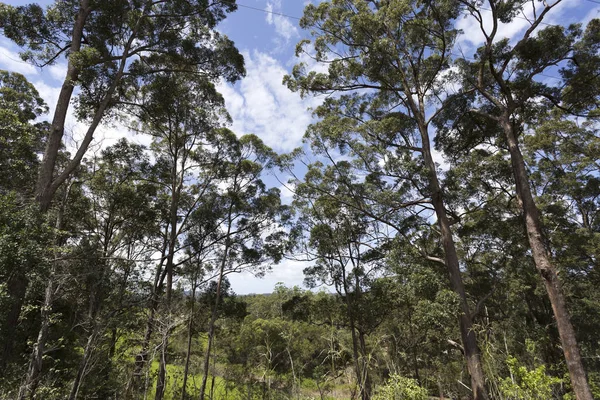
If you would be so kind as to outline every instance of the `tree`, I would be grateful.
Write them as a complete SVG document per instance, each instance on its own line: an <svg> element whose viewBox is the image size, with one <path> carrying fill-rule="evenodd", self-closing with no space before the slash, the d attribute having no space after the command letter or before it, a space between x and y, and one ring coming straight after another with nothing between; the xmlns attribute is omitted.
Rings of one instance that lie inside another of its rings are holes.
<svg viewBox="0 0 600 400"><path fill-rule="evenodd" d="M297 183L294 204L299 213L297 225L294 229L297 236L297 252L316 265L304 269L305 279L311 288L323 284L332 285L345 304L347 318L352 338L352 347L357 384L360 398L367 400L371 397L372 386L366 337L373 329L370 318L377 320L377 310L368 306L376 302L368 295L372 281L377 277L383 255L381 248L387 239L380 229L379 223L358 210L366 207L351 208L345 205L352 194L345 191L349 188L341 182L350 181L355 192L359 191L356 177L352 177L349 163L340 162L333 167L325 168L321 172L319 164L310 166L305 177L305 183Z"/></svg>
<svg viewBox="0 0 600 400"><path fill-rule="evenodd" d="M2 253L4 257L2 274L8 297L2 308L7 312L2 314L2 324L0 328L4 344L0 354L0 369L4 370L12 356L16 329L28 286L30 274L35 270L37 262L42 262L42 251L44 240L35 231L42 232L48 228L42 224L37 230L33 225L40 218L25 205L34 190L30 182L34 181L38 166L38 154L41 150L47 123L34 123L35 119L47 111L47 107L32 84L21 74L0 70L0 194L4 209L4 226L6 230L3 236L5 249ZM7 249L18 243L21 250L20 256Z"/></svg>
<svg viewBox="0 0 600 400"><path fill-rule="evenodd" d="M163 201L164 246L155 277L155 285L150 299L151 308L147 332L136 368L138 374L143 365L155 312L158 305L158 295L165 281L164 311L169 319L171 314L171 304L175 267L196 254L190 252L183 260L178 260L179 253L187 247L182 240L191 228L193 222L191 217L199 207L205 207L204 200L215 187L218 175L218 164L223 161L218 150L221 146L215 143L215 130L229 118L223 107L223 99L208 79L202 77L192 80L187 77L168 72L156 75L140 89L140 95L130 105L132 112L139 114L139 129L153 136L152 150L156 158L156 162L153 167L152 179L160 186L159 193ZM156 397L160 399L164 392L169 332L167 331L163 342ZM217 151L210 147L215 146Z"/></svg>
<svg viewBox="0 0 600 400"><path fill-rule="evenodd" d="M491 26L485 25L478 2L462 1L467 15L478 23L485 39L483 44L477 51L475 60L459 59L460 75L463 88L458 94L447 99L449 113L455 116L439 123L475 142L486 137L502 135L503 144L508 148L516 187L517 198L521 208L534 263L545 285L554 313L575 394L578 399L587 400L592 398L577 343L555 262L552 258L539 209L532 190L528 172L519 141L535 120L538 113L544 113L551 106L565 109L576 113L588 104L595 104L595 95L590 95L590 90L581 88L582 81L587 79L593 88L596 78L584 78L585 74L592 74L600 68L597 52L598 42L597 30L600 22L593 20L584 33L578 24L567 27L552 25L539 28L548 14L561 0L545 4L534 16L525 32L512 45L508 39L498 37L498 24L512 21L523 8L525 1L499 2L490 0L491 14ZM541 73L559 65L566 89L538 81ZM572 93L579 88L582 92L579 97Z"/></svg>
<svg viewBox="0 0 600 400"><path fill-rule="evenodd" d="M153 1L113 1L71 0L66 2L58 1L44 10L37 4L15 7L0 3L0 26L6 37L25 49L21 58L42 67L53 64L62 56L67 56L68 66L55 109L37 182L36 196L42 211L47 210L55 193L80 164L100 123L116 111L132 87L160 72L170 71L189 76L202 76L210 80L225 79L232 82L244 74L243 59L230 40L214 31L215 26L230 12L235 10L235 2L226 0L211 3L201 0ZM85 136L74 156L60 172L55 170L68 113L75 88L79 89L76 113L79 118L89 123Z"/></svg>
<svg viewBox="0 0 600 400"><path fill-rule="evenodd" d="M105 335L108 327L114 323L111 318L120 311L126 296L125 292L137 263L151 256L152 248L140 242L145 239L150 242L157 233L156 212L152 205L156 195L156 187L146 179L149 161L142 146L130 144L123 138L115 145L103 150L100 158L94 160L83 180L86 184L87 194L91 211L85 213L90 217L84 221L84 240L90 244L85 249L88 255L87 268L83 268L81 281L85 283L84 293L88 296L87 303L87 313L81 325L85 332L82 356L72 384L69 399L76 400L84 384L84 377L89 376L93 366L92 355L100 353L100 349L104 346L106 359L100 364L109 370L116 339L114 331L111 336ZM97 375L106 378L111 373L100 373L98 368ZM96 391L108 390L99 384Z"/></svg>
<svg viewBox="0 0 600 400"><path fill-rule="evenodd" d="M215 267L218 271L216 293L208 328L208 340L205 354L202 383L200 389L200 399L204 400L209 369L210 355L215 333L215 324L218 314L222 281L226 274L247 269L266 268L271 263L278 263L282 256L285 231L281 228L287 218L287 207L282 205L279 190L275 188L267 189L260 176L263 170L272 166L274 155L271 149L267 147L255 135L247 135L237 139L231 131L221 130L219 134L219 143L228 145L223 146L224 156L222 167L223 190L215 199L214 207L220 218L219 225L220 238L217 253L218 261Z"/></svg>
<svg viewBox="0 0 600 400"><path fill-rule="evenodd" d="M312 141L322 141L321 148L327 148L327 143L348 151L360 161L367 172L379 177L406 198L406 184L412 184L412 198L395 206L412 207L417 215L432 208L435 215L445 258L436 260L446 265L452 288L459 297L461 306L459 322L467 367L471 376L471 388L476 399L487 399L481 362L473 325L472 310L465 290L451 223L446 207L446 196L431 148L432 122L446 106L442 100L447 94L447 80L453 43L458 32L453 25L461 12L457 1L381 1L371 2L335 0L306 8L301 27L313 29L314 41L314 59L328 65L328 73L307 72L301 63L294 68L293 76L284 78L289 88L302 93L343 93L338 97L329 97L315 113L324 120L314 125L308 134ZM309 41L301 41L296 49L299 54Z"/></svg>
<svg viewBox="0 0 600 400"><path fill-rule="evenodd" d="M6 71L0 70L0 188L3 193L13 190L18 191L25 201L31 194L32 188L30 183L35 176L39 162L37 155L41 152L47 127L47 123L34 123L35 119L47 112L47 106L33 85L29 83L23 75Z"/></svg>

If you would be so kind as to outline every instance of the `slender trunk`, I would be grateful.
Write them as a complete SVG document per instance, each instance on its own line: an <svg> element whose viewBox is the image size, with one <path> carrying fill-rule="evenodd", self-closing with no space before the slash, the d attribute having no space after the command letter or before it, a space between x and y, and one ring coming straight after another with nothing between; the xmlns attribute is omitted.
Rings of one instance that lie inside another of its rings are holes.
<svg viewBox="0 0 600 400"><path fill-rule="evenodd" d="M53 260L45 291L44 302L41 309L41 324L37 339L31 354L26 375L18 393L17 400L23 400L27 397L33 398L39 382L39 378L41 373L46 342L48 336L50 324L50 319L56 286L56 282L58 270L58 260ZM56 223L56 231L60 232L63 226L63 219L67 200L69 196L71 186L69 185L65 190L60 209L59 208ZM55 242L58 248L64 244L62 236L57 236Z"/></svg>
<svg viewBox="0 0 600 400"><path fill-rule="evenodd" d="M194 277L190 312L188 324L188 332L186 353L186 357L184 369L182 389L182 395L181 400L187 400L187 381L188 377L190 360L193 335L193 319L195 302L195 298L197 281L197 277Z"/></svg>
<svg viewBox="0 0 600 400"><path fill-rule="evenodd" d="M204 400L209 369L210 359L210 353L212 346L214 337L215 325L218 313L218 309L220 298L221 286L224 274L224 270L226 263L229 250L229 235L231 231L231 223L230 221L226 238L227 241L220 267L219 275L217 283L215 302L211 313L211 317L209 323L207 346L204 359L202 383L201 384L199 400Z"/></svg>
<svg viewBox="0 0 600 400"><path fill-rule="evenodd" d="M73 60L76 54L80 50L83 37L83 33L86 20L90 12L89 0L82 0L75 20L69 54L70 54L68 63L66 76L63 82L58 98L42 162L40 168L38 177L36 197L42 211L48 211L54 193L50 189L53 178L56 163L64 132L64 128L67 114L74 89L74 83L77 79L79 72Z"/></svg>
<svg viewBox="0 0 600 400"><path fill-rule="evenodd" d="M210 398L212 400L214 400L214 390L215 382L215 378L214 374L211 378ZM214 366L213 367L214 369Z"/></svg>
<svg viewBox="0 0 600 400"><path fill-rule="evenodd" d="M117 326L111 324L110 331L110 337L108 346L107 365L104 371L104 384L103 389L105 392L107 398L109 393L115 393L115 388L111 388L110 384L113 367L113 359L116 352L116 348L118 331ZM113 312L122 308L128 280L131 272L131 267L129 264L125 269L119 290L118 299L113 309ZM133 242L128 242L127 259L132 259ZM127 389L126 385L125 389Z"/></svg>
<svg viewBox="0 0 600 400"><path fill-rule="evenodd" d="M134 368L126 393L126 398L133 398L133 391L141 389L141 380L144 368L148 360L149 351L151 338L154 331L154 326L158 304L158 293L152 293L149 308L150 313L146 323L146 329L142 343L140 352L136 355L135 360Z"/></svg>
<svg viewBox="0 0 600 400"><path fill-rule="evenodd" d="M230 200L231 202L228 209L227 220L227 231L225 237L225 246L223 256L221 261L219 273L216 290L216 296L214 306L211 313L211 317L209 323L207 348L206 349L203 368L203 374L199 399L204 400L205 396L210 359L210 353L213 342L215 325L218 313L218 308L220 300L221 286L223 278L231 241L230 237L232 228L232 222L233 200ZM234 187L236 183L234 180Z"/></svg>
<svg viewBox="0 0 600 400"><path fill-rule="evenodd" d="M78 369L76 376L72 385L71 391L69 396L69 400L75 400L77 397L80 389L83 382L83 378L86 372L89 362L92 353L95 346L95 341L97 334L96 327L94 327L92 332L89 336L85 347L83 356Z"/></svg>
<svg viewBox="0 0 600 400"><path fill-rule="evenodd" d="M109 255L109 244L112 239L112 231L110 227L110 216L105 223L104 230L104 242L102 252L103 257L101 263L99 273L92 285L89 298L89 302L88 319L87 323L90 331L81 361L75 378L73 382L71 391L69 396L69 400L76 400L81 386L93 351L95 347L95 341L98 335L99 331L97 316L101 309L106 293L104 286L104 280L110 267L107 260Z"/></svg>
<svg viewBox="0 0 600 400"><path fill-rule="evenodd" d="M174 165L172 173L172 193L169 218L170 230L169 244L166 265L166 279L167 279L165 291L165 308L167 320L166 323L166 330L161 349L161 355L159 363L159 370L155 395L155 400L163 400L166 383L166 376L167 354L169 341L171 320L171 304L172 294L173 276L174 256L178 233L177 227L179 203L180 191L181 187L179 183L177 165L177 152L175 152L174 159Z"/></svg>
<svg viewBox="0 0 600 400"><path fill-rule="evenodd" d="M461 275L460 266L450 224L445 207L442 192L431 152L429 135L426 126L422 124L419 128L422 140L422 152L425 164L429 173L429 184L431 192L431 197L440 229L446 267L448 271L452 289L459 297L461 311L459 321L462 342L468 370L471 377L471 384L474 400L484 400L488 398L485 388L485 380L479 351L473 326L471 313Z"/></svg>
<svg viewBox="0 0 600 400"><path fill-rule="evenodd" d="M296 376L293 358L289 349L290 345L289 340L286 346L286 351L290 362L292 374L292 398L293 398L296 391ZM298 393L299 395L299 390Z"/></svg>
<svg viewBox="0 0 600 400"><path fill-rule="evenodd" d="M570 317L556 268L553 264L544 237L540 214L533 198L525 165L518 143L515 127L511 122L509 115L505 114L501 120L501 124L509 147L518 200L522 209L528 238L536 268L542 277L554 314L573 389L577 400L592 400L592 395L587 380L585 371L578 347L574 329Z"/></svg>
<svg viewBox="0 0 600 400"><path fill-rule="evenodd" d="M363 376L362 371L360 365L360 358L358 344L358 338L357 338L355 322L353 315L352 307L349 300L348 296L348 292L346 287L345 276L345 272L342 272L344 281L344 292L347 311L348 316L350 325L352 341L352 349L353 353L354 365L356 373L356 377L361 398L364 398L365 392L363 385Z"/></svg>
<svg viewBox="0 0 600 400"><path fill-rule="evenodd" d="M31 354L28 368L24 382L21 386L16 400L24 400L28 397L33 398L39 382L39 378L42 368L42 359L44 352L50 324L50 317L55 287L54 277L56 274L55 267L53 267L45 290L45 294L44 303L41 310L41 324L36 343Z"/></svg>
<svg viewBox="0 0 600 400"><path fill-rule="evenodd" d="M163 334L163 339L161 345L160 355L159 360L159 369L158 373L156 389L155 394L155 400L160 400L164 397L164 393L166 386L166 378L167 352L168 342L170 330L169 321L167 321L166 329Z"/></svg>
<svg viewBox="0 0 600 400"><path fill-rule="evenodd" d="M357 327L361 362L362 376L361 384L363 389L362 398L364 400L369 400L371 396L371 382L368 367L368 361L366 345L365 334L361 328ZM360 262L360 249L357 249L357 257L352 256L352 251L350 248L350 259L353 266L354 278L354 288L355 304L360 304L362 297L362 292L361 290L359 276L357 272Z"/></svg>
<svg viewBox="0 0 600 400"><path fill-rule="evenodd" d="M143 370L148 360L148 354L152 335L154 331L155 318L159 303L159 296L166 274L166 270L163 270L164 261L168 246L168 226L166 226L164 239L160 261L156 268L154 283L150 297L148 306L150 313L146 325L146 329L140 352L136 355L133 373L125 391L125 398L133 398L133 391L141 389L141 379L143 375Z"/></svg>
<svg viewBox="0 0 600 400"><path fill-rule="evenodd" d="M369 400L372 388L371 380L370 375L368 369L368 360L366 347L365 334L359 330L359 339L360 347L362 362L363 384L364 389L363 400Z"/></svg>

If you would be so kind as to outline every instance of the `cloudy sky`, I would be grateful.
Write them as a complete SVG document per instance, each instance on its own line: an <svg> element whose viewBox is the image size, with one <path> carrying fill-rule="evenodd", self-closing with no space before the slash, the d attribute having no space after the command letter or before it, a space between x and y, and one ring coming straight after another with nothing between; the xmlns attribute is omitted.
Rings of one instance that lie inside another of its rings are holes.
<svg viewBox="0 0 600 400"><path fill-rule="evenodd" d="M239 10L232 14L219 26L219 30L231 38L245 57L247 76L235 85L222 84L218 87L225 97L228 109L233 119L232 130L239 134L255 133L278 152L287 152L301 145L302 136L311 119L310 109L321 101L317 98L302 99L281 84L283 78L299 60L295 56L295 44L309 35L298 27L298 21L304 7L309 1L297 0L238 0ZM22 73L35 85L52 110L65 73L65 62L40 70L19 60L18 49L0 34L0 68ZM255 278L249 273L230 277L233 289L239 294L270 292L278 281L289 285L302 285L302 265L291 261L275 266L272 273L261 279ZM586 22L593 18L600 17L600 0L564 0L550 15L546 22L565 24L576 22ZM472 19L463 19L457 22L463 33L458 44L465 54L471 54L482 38L479 28ZM134 141L147 144L148 139L141 136L132 136L117 127L102 127L96 138L94 150L109 145L124 134ZM522 15L511 24L500 26L499 36L513 37L523 31L528 25L527 19ZM84 127L71 118L67 130L75 140ZM273 186L280 186L279 181L287 181L287 176L271 177L266 178ZM291 193L283 188L284 201L291 199ZM4 3L21 5L29 2L12 0ZM525 10L526 15L531 15L533 9L528 5ZM50 4L47 0L38 3Z"/></svg>

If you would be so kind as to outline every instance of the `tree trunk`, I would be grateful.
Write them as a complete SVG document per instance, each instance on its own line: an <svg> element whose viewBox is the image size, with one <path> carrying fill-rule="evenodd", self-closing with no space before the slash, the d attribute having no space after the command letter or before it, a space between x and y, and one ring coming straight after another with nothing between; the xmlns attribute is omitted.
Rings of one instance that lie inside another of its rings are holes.
<svg viewBox="0 0 600 400"><path fill-rule="evenodd" d="M461 311L459 322L463 347L468 371L471 377L471 384L474 400L487 400L488 396L485 387L485 380L473 325L470 309L461 275L460 266L449 220L445 208L442 191L438 179L435 163L432 157L430 145L430 140L427 127L422 125L420 129L424 161L429 173L429 184L431 192L431 197L440 229L444 254L445 264L448 271L452 289L459 297Z"/></svg>
<svg viewBox="0 0 600 400"><path fill-rule="evenodd" d="M162 249L160 261L156 268L154 283L148 306L150 313L146 325L146 329L140 352L136 355L134 367L131 378L126 388L125 399L133 398L133 393L141 388L141 381L142 373L147 361L150 342L154 329L154 325L159 303L159 296L166 274L166 270L163 271L163 267L166 253L168 246L168 225L165 228L165 238Z"/></svg>
<svg viewBox="0 0 600 400"><path fill-rule="evenodd" d="M83 356L81 361L75 378L73 382L71 391L69 396L69 400L76 400L92 354L95 348L95 341L99 333L99 329L97 317L102 307L106 294L104 287L104 281L109 270L110 266L108 262L109 250L109 243L111 242L113 232L110 228L110 216L105 224L104 231L103 258L101 262L99 274L95 279L90 292L88 310L88 324L90 332L84 350Z"/></svg>
<svg viewBox="0 0 600 400"><path fill-rule="evenodd" d="M41 324L37 339L31 355L27 372L24 381L19 390L17 400L24 400L28 397L33 398L37 389L39 378L42 368L42 358L45 350L45 346L49 330L51 309L52 308L55 286L54 278L56 273L53 266L45 291L44 303L41 310Z"/></svg>
<svg viewBox="0 0 600 400"><path fill-rule="evenodd" d="M368 368L368 361L366 345L365 336L364 332L359 329L359 340L361 353L362 363L362 371L363 377L362 379L363 383L362 383L364 390L363 400L369 400L372 390L372 386L371 379Z"/></svg>
<svg viewBox="0 0 600 400"><path fill-rule="evenodd" d="M593 400L587 380L585 371L578 347L574 329L572 324L556 269L551 260L549 251L546 246L540 214L532 195L524 160L519 147L515 127L511 122L509 115L505 114L502 118L501 123L509 147L518 200L522 209L528 238L536 268L540 274L545 285L554 314L573 389L577 400Z"/></svg>
<svg viewBox="0 0 600 400"><path fill-rule="evenodd" d="M210 353L214 337L215 323L217 318L220 299L221 286L224 274L224 270L230 245L226 244L220 268L217 284L215 302L211 313L211 317L209 323L207 346L204 359L202 383L201 384L199 400L204 400L205 396L210 360ZM231 221L230 221L226 238L228 242L231 228Z"/></svg>
<svg viewBox="0 0 600 400"><path fill-rule="evenodd" d="M86 20L90 12L89 0L82 0L80 6L74 25L69 53L69 58L66 76L63 82L58 98L49 134L39 172L36 193L36 198L40 205L40 209L44 212L48 210L54 194L50 189L54 174L55 166L62 141L67 112L69 108L74 88L74 83L77 79L79 72L74 63L73 58L80 49Z"/></svg>
<svg viewBox="0 0 600 400"><path fill-rule="evenodd" d="M156 389L155 394L155 400L162 400L166 387L166 376L167 354L168 342L170 330L170 321L167 321L166 331L163 334L163 339L161 345L160 355L159 360L159 369L158 373Z"/></svg>
<svg viewBox="0 0 600 400"><path fill-rule="evenodd" d="M354 364L359 393L361 399L368 400L368 395L367 395L363 385L363 372L361 368L360 361L358 338L357 338L354 314L352 310L352 306L349 299L346 277L346 272L342 263L342 277L343 281L344 295L351 333Z"/></svg>
<svg viewBox="0 0 600 400"><path fill-rule="evenodd" d="M93 330L89 336L85 347L83 356L81 361L75 378L73 382L71 391L69 396L69 400L76 400L81 386L83 382L83 378L84 376L95 345L95 341L97 334L96 328L94 325Z"/></svg>
<svg viewBox="0 0 600 400"><path fill-rule="evenodd" d="M58 268L58 261L54 260L48 277L48 281L45 290L44 303L41 309L41 324L37 339L32 351L30 358L27 372L18 393L17 400L23 400L28 396L33 399L38 385L43 362L43 357L45 350L45 346L49 331L51 314L57 282L56 283ZM69 196L71 184L65 190L60 209L59 208L55 226L57 232L60 232L63 226L63 219L67 200ZM63 246L63 237L57 236L55 242L58 247Z"/></svg>
<svg viewBox="0 0 600 400"><path fill-rule="evenodd" d="M188 324L188 332L186 354L185 364L184 369L182 389L182 395L181 400L187 400L187 384L191 352L192 343L193 335L193 320L197 279L195 276L193 282L193 287L191 301L191 306Z"/></svg>
<svg viewBox="0 0 600 400"><path fill-rule="evenodd" d="M155 395L155 400L163 400L166 382L166 374L167 354L171 324L171 304L172 294L173 276L174 256L178 233L177 226L178 218L179 200L181 187L178 178L177 162L178 154L175 150L174 161L174 165L172 173L172 193L169 218L170 230L169 242L166 265L166 277L167 281L165 291L165 308L167 320L166 330L161 349L161 355L159 363L159 370Z"/></svg>

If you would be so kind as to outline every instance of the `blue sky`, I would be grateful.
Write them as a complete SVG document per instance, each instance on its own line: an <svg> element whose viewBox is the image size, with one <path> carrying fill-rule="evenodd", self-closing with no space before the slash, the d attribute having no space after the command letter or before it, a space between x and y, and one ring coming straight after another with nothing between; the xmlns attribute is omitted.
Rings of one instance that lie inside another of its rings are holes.
<svg viewBox="0 0 600 400"><path fill-rule="evenodd" d="M278 152L287 152L300 145L303 134L311 119L309 108L319 104L319 98L302 99L281 84L283 76L299 61L308 62L310 67L317 68L307 56L300 61L294 56L297 41L309 35L298 27L298 20L258 10L265 10L299 18L308 1L298 0L238 0L238 11L231 14L217 29L231 38L245 57L247 77L234 85L220 84L219 88L226 100L227 107L233 119L232 130L239 134L255 133ZM0 68L23 73L37 88L49 105L52 112L60 85L65 74L65 63L61 62L42 71L19 60L18 49L10 42L0 35ZM285 260L281 265L274 267L273 272L262 279L255 278L249 273L230 276L234 291L241 294L271 292L276 282L283 282L287 285L301 285L303 278L302 272L303 264ZM564 24L576 22L585 23L591 19L600 17L600 2L593 0L564 0L549 16L547 23ZM470 18L458 21L459 26L464 32L457 43L466 54L470 54L482 38L477 27ZM122 128L111 126L102 128L97 136L93 151L111 144L124 134L134 141L147 144L149 138L128 135ZM512 37L525 29L528 23L525 18L517 18L512 24L501 26L499 31L501 36ZM71 117L67 126L70 136L76 139L84 127ZM278 180L286 181L289 177L282 175L277 178L271 176L266 179L272 186L280 186ZM288 202L292 194L282 187L283 199ZM30 2L11 0L4 3L22 5ZM529 3L525 8L526 15L532 15ZM44 6L52 1L40 1Z"/></svg>

